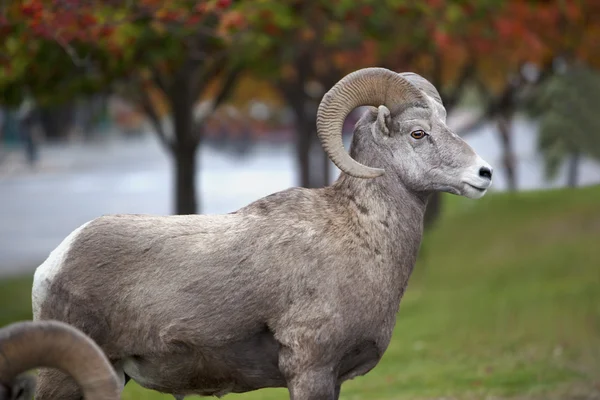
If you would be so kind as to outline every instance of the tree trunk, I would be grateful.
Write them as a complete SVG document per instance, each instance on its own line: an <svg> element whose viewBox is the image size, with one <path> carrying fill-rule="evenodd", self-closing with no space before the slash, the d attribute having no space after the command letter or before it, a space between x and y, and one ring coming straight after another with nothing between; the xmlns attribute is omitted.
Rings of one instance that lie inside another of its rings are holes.
<svg viewBox="0 0 600 400"><path fill-rule="evenodd" d="M72 103L58 105L45 107L39 110L40 120L40 124L44 132L45 139L52 141L61 141L66 140L73 125L75 110Z"/></svg>
<svg viewBox="0 0 600 400"><path fill-rule="evenodd" d="M304 111L304 98L302 88L297 82L287 84L283 84L279 86L281 92L287 103L291 108L294 115L295 151L296 160L298 175L298 185L302 187L310 187L310 174L311 166L310 159L311 141L309 128L309 124Z"/></svg>
<svg viewBox="0 0 600 400"><path fill-rule="evenodd" d="M316 120L314 117L309 119L308 127L305 134L309 137L311 147L309 157L310 167L308 183L306 187L313 188L321 188L328 185L330 176L329 169L329 160L318 139L316 132Z"/></svg>
<svg viewBox="0 0 600 400"><path fill-rule="evenodd" d="M310 96L305 89L309 71L304 58L299 60L297 68L299 75L296 81L280 84L279 88L288 105L292 108L295 118L296 150L296 157L299 174L298 185L308 188L319 188L328 185L330 181L329 161L316 135L316 114L318 107L318 100Z"/></svg>
<svg viewBox="0 0 600 400"><path fill-rule="evenodd" d="M506 172L508 191L517 191L516 166L516 158L512 148L512 115L501 115L498 119L498 129L500 134L503 157L503 165Z"/></svg>
<svg viewBox="0 0 600 400"><path fill-rule="evenodd" d="M568 187L575 188L578 184L579 169L580 159L580 152L574 151L570 156L568 163L568 170L567 183Z"/></svg>
<svg viewBox="0 0 600 400"><path fill-rule="evenodd" d="M200 128L194 123L193 108L194 104L191 93L191 88L184 81L180 81L175 84L170 96L170 101L173 120L175 140L172 147L175 171L175 212L178 214L192 214L200 212L200 205L197 198L195 181L196 167L196 151L203 133L195 130Z"/></svg>
<svg viewBox="0 0 600 400"><path fill-rule="evenodd" d="M310 146L311 142L309 134L303 126L303 123L297 119L295 124L296 136L296 156L299 175L299 184L303 187L309 187L310 183Z"/></svg>
<svg viewBox="0 0 600 400"><path fill-rule="evenodd" d="M330 163L331 163L328 156L322 148L322 147L319 142L319 146L321 150L321 157L323 161L323 171L322 173L324 185L322 186L327 186L332 183L331 174L331 167Z"/></svg>
<svg viewBox="0 0 600 400"><path fill-rule="evenodd" d="M322 187L328 184L329 172L324 170L328 167L328 163L323 163L327 158L319 143L316 133L316 116L311 116L307 111L307 101L300 92L295 99L288 99L288 103L292 106L293 111L295 115L296 151L296 156L299 174L299 185L308 188L317 188Z"/></svg>
<svg viewBox="0 0 600 400"><path fill-rule="evenodd" d="M175 196L174 200L175 206L175 213L180 215L195 214L198 209L198 205L196 193L196 184L195 180L196 164L196 148L177 147L173 151L174 170Z"/></svg>

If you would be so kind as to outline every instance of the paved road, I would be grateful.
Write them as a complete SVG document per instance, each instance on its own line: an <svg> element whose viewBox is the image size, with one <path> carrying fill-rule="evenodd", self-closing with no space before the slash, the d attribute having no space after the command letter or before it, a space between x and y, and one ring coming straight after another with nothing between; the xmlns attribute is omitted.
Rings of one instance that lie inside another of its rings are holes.
<svg viewBox="0 0 600 400"><path fill-rule="evenodd" d="M31 271L71 231L83 223L103 214L120 213L138 213L169 214L171 210L171 179L169 158L150 135L147 139L124 142L117 141L93 146L72 145L68 147L45 148L42 154L43 166L40 172L8 171L0 165L0 275ZM204 148L199 155L201 162L198 180L201 184L201 195L204 213L223 213L235 210L262 196L295 185L295 173L291 147L257 148L249 157L243 158ZM543 182L540 163L533 151L535 138L529 125L519 123L516 134L519 163L519 185L527 189L560 185L564 180L564 173L557 183L550 184ZM492 129L488 128L470 137L469 141L480 154L493 165L499 165L498 145ZM600 165L586 161L582 167L582 184L600 183ZM502 191L505 187L503 172L496 167L494 189Z"/></svg>

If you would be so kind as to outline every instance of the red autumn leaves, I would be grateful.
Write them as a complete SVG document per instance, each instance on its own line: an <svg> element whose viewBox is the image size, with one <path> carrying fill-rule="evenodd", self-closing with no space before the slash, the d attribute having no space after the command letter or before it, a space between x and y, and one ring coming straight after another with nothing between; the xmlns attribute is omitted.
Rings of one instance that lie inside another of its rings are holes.
<svg viewBox="0 0 600 400"><path fill-rule="evenodd" d="M4 15L0 13L0 35L10 34L14 25L8 22L13 20L26 26L24 40L35 39L57 40L62 43L68 43L73 41L92 42L104 39L110 39L120 24L134 21L138 18L148 19L162 23L180 25L186 28L192 28L202 24L205 17L210 14L215 14L226 20L226 28L241 28L246 21L241 14L227 15L233 0L200 1L190 9L189 3L165 2L154 0L141 0L128 9L126 18L117 20L111 19L110 2L97 3L81 0L55 0L51 2L40 0L30 0L19 4L10 6L11 18L7 19Z"/></svg>
<svg viewBox="0 0 600 400"><path fill-rule="evenodd" d="M114 27L100 23L94 12L93 7L77 0L56 0L50 3L39 0L31 0L10 8L15 21L23 23L26 29L22 32L23 40L36 39L56 40L62 43L68 43L76 40L83 41L91 41L109 37L114 31ZM4 34L10 34L14 25L10 24L10 29L0 32ZM4 25L0 20L0 26Z"/></svg>

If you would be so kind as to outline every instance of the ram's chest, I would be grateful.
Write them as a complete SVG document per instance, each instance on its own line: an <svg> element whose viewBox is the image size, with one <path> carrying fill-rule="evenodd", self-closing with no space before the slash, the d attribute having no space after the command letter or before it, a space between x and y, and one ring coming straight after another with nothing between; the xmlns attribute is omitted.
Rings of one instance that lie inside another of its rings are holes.
<svg viewBox="0 0 600 400"><path fill-rule="evenodd" d="M343 348L343 343L353 343L346 347L340 361L338 368L339 372L338 379L342 382L367 373L376 366L387 349L393 333L395 322L395 313L391 312L389 313L377 313L365 314L362 321L360 323L356 321L352 326L347 327L343 336L340 341L339 346Z"/></svg>

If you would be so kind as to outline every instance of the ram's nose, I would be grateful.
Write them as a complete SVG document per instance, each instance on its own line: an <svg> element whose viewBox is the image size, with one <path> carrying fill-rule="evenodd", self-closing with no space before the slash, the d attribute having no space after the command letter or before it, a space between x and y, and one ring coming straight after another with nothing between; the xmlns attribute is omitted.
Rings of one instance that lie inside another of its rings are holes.
<svg viewBox="0 0 600 400"><path fill-rule="evenodd" d="M492 178L493 170L491 167L487 166L481 166L479 170L479 176L485 179L491 180Z"/></svg>

